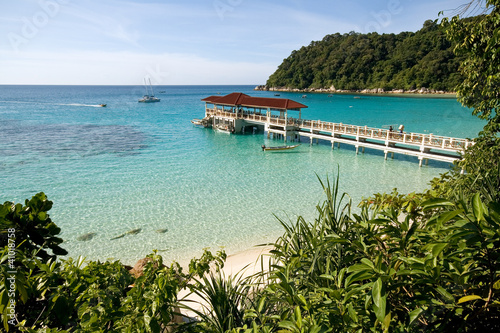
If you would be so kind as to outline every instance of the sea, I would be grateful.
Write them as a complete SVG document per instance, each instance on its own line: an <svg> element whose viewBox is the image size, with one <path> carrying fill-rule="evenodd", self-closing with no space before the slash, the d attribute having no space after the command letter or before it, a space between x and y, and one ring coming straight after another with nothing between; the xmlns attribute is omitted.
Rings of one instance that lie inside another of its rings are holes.
<svg viewBox="0 0 500 333"><path fill-rule="evenodd" d="M265 133L256 131L231 135L193 126L190 119L204 117L204 97L240 92L253 96L274 97L274 92L253 90L255 86L154 86L156 96L162 100L158 103L137 103L144 93L143 86L0 86L0 202L21 202L43 191L54 204L48 214L61 229L62 247L69 251L68 258L82 256L89 260L120 260L126 264L132 264L156 250L163 256L166 263L174 261L185 263L208 249L214 252L223 249L230 254L275 241L284 231L280 221L293 222L300 216L312 222L317 214L317 208L325 199L320 180L334 182L338 175L340 192L347 192L355 207L362 198L396 189L402 194L427 189L430 180L449 170L450 164L433 161L420 168L416 157L400 155L385 160L382 152L366 150L364 154L356 154L354 148L344 145L332 150L330 143L311 144L305 137L297 149L280 153L262 152L261 145L281 145L282 141L267 138ZM474 138L485 124L452 97L439 95L370 95L307 93L282 92L278 98L288 98L309 106L302 110L302 118L381 128L405 126L405 131L466 138Z"/></svg>

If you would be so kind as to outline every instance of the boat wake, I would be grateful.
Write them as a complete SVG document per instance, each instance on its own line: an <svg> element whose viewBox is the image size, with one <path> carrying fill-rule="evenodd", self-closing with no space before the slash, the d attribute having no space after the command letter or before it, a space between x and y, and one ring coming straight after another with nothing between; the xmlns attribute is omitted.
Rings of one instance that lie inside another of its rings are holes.
<svg viewBox="0 0 500 333"><path fill-rule="evenodd" d="M70 103L68 104L55 104L58 105L75 106L79 106L96 107L102 107L106 105L102 104L84 104L74 103Z"/></svg>

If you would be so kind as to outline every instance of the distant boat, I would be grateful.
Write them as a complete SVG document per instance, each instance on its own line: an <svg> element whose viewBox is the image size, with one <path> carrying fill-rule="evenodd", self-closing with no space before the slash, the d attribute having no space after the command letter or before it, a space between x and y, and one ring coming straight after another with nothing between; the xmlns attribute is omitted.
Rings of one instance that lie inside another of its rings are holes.
<svg viewBox="0 0 500 333"><path fill-rule="evenodd" d="M275 93L274 96L280 96L280 94L279 93Z"/></svg>
<svg viewBox="0 0 500 333"><path fill-rule="evenodd" d="M106 104L101 104L98 106L102 107L106 107L108 105Z"/></svg>
<svg viewBox="0 0 500 333"><path fill-rule="evenodd" d="M289 145L281 146L267 147L264 145L261 146L262 150L265 151L280 151L293 149L299 146L301 144L296 144L298 145Z"/></svg>
<svg viewBox="0 0 500 333"><path fill-rule="evenodd" d="M149 78L149 89L145 78L144 81L146 90L146 94L142 97L144 98L139 99L138 102L147 103L159 102L160 100L160 99L155 97L154 94L153 89L151 84L151 80ZM150 89L151 90L151 94L149 94L149 90Z"/></svg>
<svg viewBox="0 0 500 333"><path fill-rule="evenodd" d="M307 98L307 95L302 95L302 98Z"/></svg>

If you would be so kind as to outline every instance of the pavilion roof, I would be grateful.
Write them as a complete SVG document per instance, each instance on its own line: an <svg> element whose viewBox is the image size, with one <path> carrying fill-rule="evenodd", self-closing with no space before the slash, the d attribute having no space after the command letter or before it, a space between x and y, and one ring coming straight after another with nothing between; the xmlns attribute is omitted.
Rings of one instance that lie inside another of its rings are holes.
<svg viewBox="0 0 500 333"><path fill-rule="evenodd" d="M290 110L296 109L307 108L307 106L289 99L279 98L253 97L242 93L235 92L224 96L210 96L201 100L209 103L221 105L236 106L254 107L263 108L268 108Z"/></svg>

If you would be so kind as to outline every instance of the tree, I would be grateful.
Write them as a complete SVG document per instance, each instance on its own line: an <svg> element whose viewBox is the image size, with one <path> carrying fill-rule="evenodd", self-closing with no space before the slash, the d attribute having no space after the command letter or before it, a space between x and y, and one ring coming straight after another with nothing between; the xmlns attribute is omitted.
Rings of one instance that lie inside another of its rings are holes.
<svg viewBox="0 0 500 333"><path fill-rule="evenodd" d="M463 78L457 89L458 100L465 106L474 108L473 114L482 119L488 120L488 124L484 127L485 132L494 134L500 132L500 115L498 111L500 106L500 92L498 88L500 84L500 50L499 46L500 38L500 0L485 0L487 13L478 16L462 19L460 14L450 19L444 18L441 24L446 28L448 39L456 43L455 54L466 56L460 67ZM474 3L481 4L484 0L474 0L465 7L470 9ZM467 15L467 9L461 15Z"/></svg>

